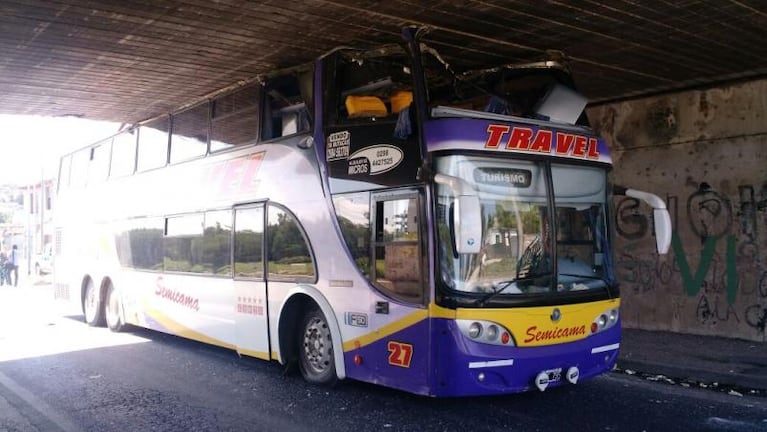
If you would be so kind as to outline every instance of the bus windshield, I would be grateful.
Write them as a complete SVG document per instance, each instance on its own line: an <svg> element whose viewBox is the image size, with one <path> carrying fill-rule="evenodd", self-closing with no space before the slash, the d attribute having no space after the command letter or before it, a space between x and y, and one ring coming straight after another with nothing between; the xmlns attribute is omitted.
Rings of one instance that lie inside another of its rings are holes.
<svg viewBox="0 0 767 432"><path fill-rule="evenodd" d="M602 168L557 164L552 164L550 170L545 163L474 156L453 155L437 158L437 168L440 173L459 178L473 187L478 195L481 207L482 235L479 253L457 254L452 236L455 217L453 192L446 185L437 185L437 225L439 241L439 267L443 285L453 291L517 296L528 294L556 293L607 289L613 280L605 217L606 193L606 172ZM553 184L554 211L550 206L549 176Z"/></svg>

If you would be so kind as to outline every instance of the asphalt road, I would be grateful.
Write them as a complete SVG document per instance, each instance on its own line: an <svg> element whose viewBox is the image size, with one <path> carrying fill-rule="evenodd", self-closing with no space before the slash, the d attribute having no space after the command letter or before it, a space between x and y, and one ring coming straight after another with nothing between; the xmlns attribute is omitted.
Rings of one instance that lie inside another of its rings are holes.
<svg viewBox="0 0 767 432"><path fill-rule="evenodd" d="M509 396L453 399L432 399L347 380L330 389L306 385L298 374L284 374L280 364L238 357L234 352L158 333L137 329L119 334L86 326L79 317L50 303L50 285L29 286L17 288L0 287L0 431L376 431L748 431L767 431L767 398L733 395L700 389L675 386L614 373L571 387Z"/></svg>

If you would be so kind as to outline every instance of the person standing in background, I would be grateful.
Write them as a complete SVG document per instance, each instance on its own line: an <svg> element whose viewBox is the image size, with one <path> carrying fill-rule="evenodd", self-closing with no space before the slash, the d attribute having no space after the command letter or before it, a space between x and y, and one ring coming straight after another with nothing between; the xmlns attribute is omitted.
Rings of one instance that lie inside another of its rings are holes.
<svg viewBox="0 0 767 432"><path fill-rule="evenodd" d="M10 281L11 273L12 271L14 278L14 286L17 286L18 282L18 249L17 245L13 245L10 255L6 264L7 268L7 276L6 274L8 284L10 285Z"/></svg>

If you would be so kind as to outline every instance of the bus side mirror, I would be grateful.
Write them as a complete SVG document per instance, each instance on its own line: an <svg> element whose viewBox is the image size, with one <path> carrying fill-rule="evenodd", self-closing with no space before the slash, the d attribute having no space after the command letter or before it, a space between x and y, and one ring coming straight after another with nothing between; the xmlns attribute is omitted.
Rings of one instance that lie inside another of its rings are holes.
<svg viewBox="0 0 767 432"><path fill-rule="evenodd" d="M627 196L642 200L653 208L653 213L657 252L660 254L666 254L671 244L672 230L670 215L666 207L665 203L661 198L654 194L633 189L625 188L618 186L614 186L614 194Z"/></svg>
<svg viewBox="0 0 767 432"><path fill-rule="evenodd" d="M480 253L482 237L482 222L480 201L477 193L470 184L460 178L443 174L434 174L434 181L438 184L444 185L448 188L455 199L453 209L453 214L454 222L452 226L456 252L460 254L475 254Z"/></svg>
<svg viewBox="0 0 767 432"><path fill-rule="evenodd" d="M455 213L454 218L454 236L456 244L456 251L460 254L475 254L480 252L482 235L481 228L482 224L479 198L475 195L464 195L457 197L454 208Z"/></svg>
<svg viewBox="0 0 767 432"><path fill-rule="evenodd" d="M665 208L659 209L655 208L654 211L654 220L656 239L656 246L659 254L666 254L670 246L672 234L672 226L669 211Z"/></svg>

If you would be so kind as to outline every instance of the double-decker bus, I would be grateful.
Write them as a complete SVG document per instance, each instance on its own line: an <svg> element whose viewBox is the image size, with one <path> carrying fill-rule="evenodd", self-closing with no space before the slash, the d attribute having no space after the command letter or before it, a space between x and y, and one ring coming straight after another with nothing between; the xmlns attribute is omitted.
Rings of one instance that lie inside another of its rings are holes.
<svg viewBox="0 0 767 432"><path fill-rule="evenodd" d="M403 43L372 49L337 48L309 64L277 71L128 129L61 158L55 228L55 293L81 306L86 323L118 331L131 324L229 348L240 354L297 366L306 381L327 385L345 377L430 396L499 394L573 384L612 369L620 346L620 300L613 257L609 200L614 190L643 199L655 208L657 249L664 254L670 240L670 222L662 200L651 194L611 186L608 177L611 161L606 143L588 128L584 100L574 89L568 67L554 59L476 69L456 68L408 28L403 30Z"/></svg>

